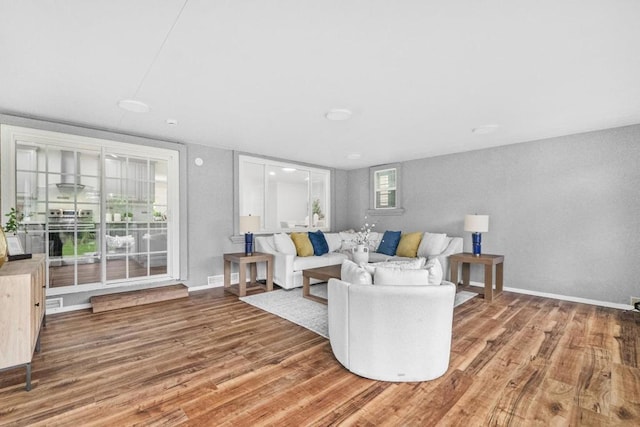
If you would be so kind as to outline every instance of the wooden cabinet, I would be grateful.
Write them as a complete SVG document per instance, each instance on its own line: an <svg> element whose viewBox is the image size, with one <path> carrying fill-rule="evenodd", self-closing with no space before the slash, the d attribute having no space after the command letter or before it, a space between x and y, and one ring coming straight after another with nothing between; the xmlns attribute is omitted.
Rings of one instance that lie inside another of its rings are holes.
<svg viewBox="0 0 640 427"><path fill-rule="evenodd" d="M40 329L44 322L45 316L45 261L44 254L34 254L32 259L7 262L0 268L0 370L15 367L26 366L26 389L31 390L31 362L34 351L39 349L39 339Z"/></svg>

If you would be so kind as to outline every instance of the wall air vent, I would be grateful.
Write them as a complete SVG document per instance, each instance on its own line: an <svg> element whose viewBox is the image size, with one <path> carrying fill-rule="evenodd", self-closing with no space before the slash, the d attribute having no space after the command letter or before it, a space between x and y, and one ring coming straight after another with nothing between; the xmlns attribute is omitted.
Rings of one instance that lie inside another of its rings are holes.
<svg viewBox="0 0 640 427"><path fill-rule="evenodd" d="M63 299L61 298L49 298L51 299L46 299L46 311L48 311L60 309L63 307Z"/></svg>

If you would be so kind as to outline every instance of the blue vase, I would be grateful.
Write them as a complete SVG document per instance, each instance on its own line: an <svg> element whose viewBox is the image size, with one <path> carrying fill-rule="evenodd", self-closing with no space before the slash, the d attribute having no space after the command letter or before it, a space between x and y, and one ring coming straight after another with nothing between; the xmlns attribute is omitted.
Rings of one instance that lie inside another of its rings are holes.
<svg viewBox="0 0 640 427"><path fill-rule="evenodd" d="M253 253L253 233L245 233L245 255L250 257Z"/></svg>
<svg viewBox="0 0 640 427"><path fill-rule="evenodd" d="M481 254L481 233L472 233L473 249L473 255L476 256L480 256Z"/></svg>

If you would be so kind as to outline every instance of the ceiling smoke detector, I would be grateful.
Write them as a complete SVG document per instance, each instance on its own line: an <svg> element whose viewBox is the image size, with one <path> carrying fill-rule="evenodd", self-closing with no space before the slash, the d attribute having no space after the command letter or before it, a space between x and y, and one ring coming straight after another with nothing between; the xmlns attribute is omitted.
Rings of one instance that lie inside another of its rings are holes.
<svg viewBox="0 0 640 427"><path fill-rule="evenodd" d="M472 129L472 133L476 134L477 135L489 134L495 132L499 127L499 125L491 124L493 125L483 125Z"/></svg>
<svg viewBox="0 0 640 427"><path fill-rule="evenodd" d="M149 105L144 102L128 99L118 101L118 106L122 109L132 112L139 113L146 113L150 111Z"/></svg>
<svg viewBox="0 0 640 427"><path fill-rule="evenodd" d="M326 119L333 121L342 121L350 119L352 115L351 111L347 109L330 109L325 115Z"/></svg>

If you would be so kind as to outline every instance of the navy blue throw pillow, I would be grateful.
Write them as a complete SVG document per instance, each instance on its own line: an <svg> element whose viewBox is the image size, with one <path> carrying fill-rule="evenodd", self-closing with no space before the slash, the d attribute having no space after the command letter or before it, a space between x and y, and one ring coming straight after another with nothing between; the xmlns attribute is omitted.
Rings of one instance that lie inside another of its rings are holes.
<svg viewBox="0 0 640 427"><path fill-rule="evenodd" d="M393 256L396 254L396 250L401 238L401 231L385 231L385 232L377 250L378 253L387 254L385 255Z"/></svg>
<svg viewBox="0 0 640 427"><path fill-rule="evenodd" d="M315 232L308 232L308 235L313 247L314 255L318 256L329 252L328 244L324 235L319 229Z"/></svg>

